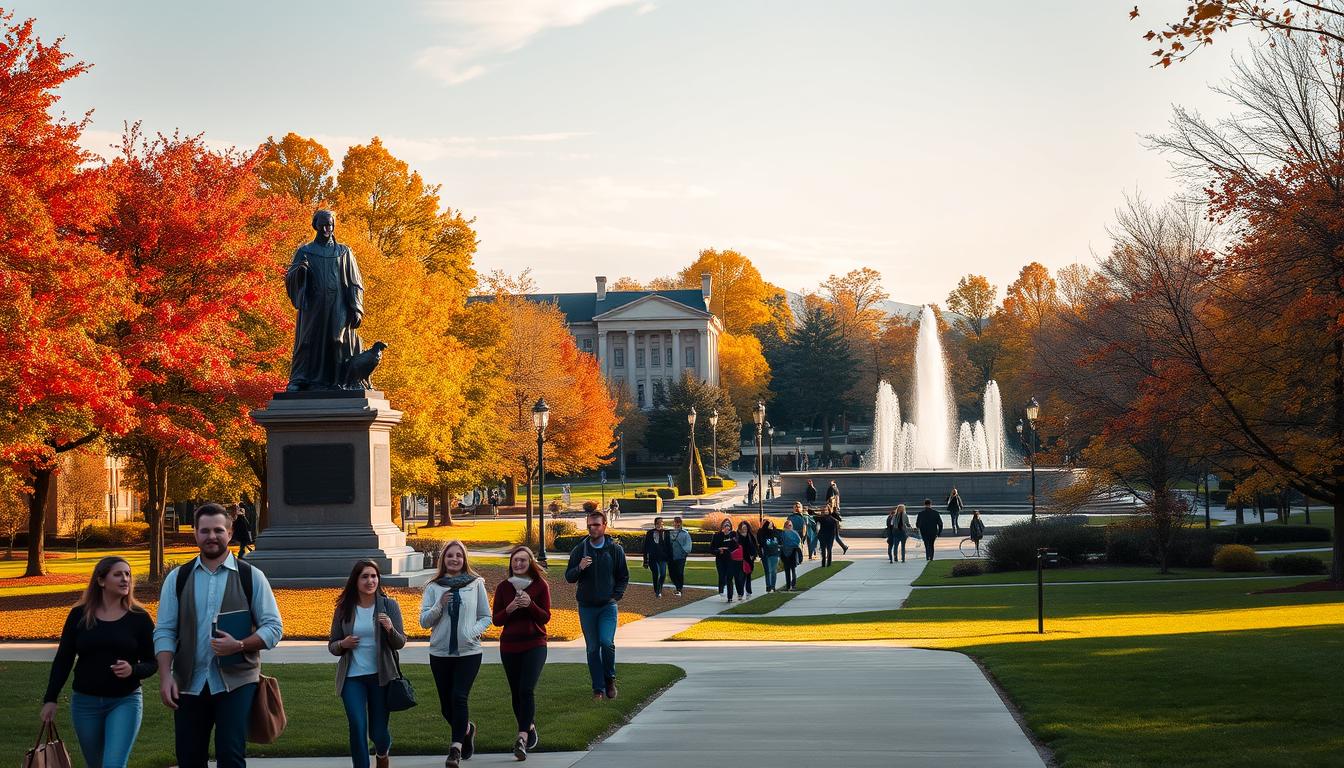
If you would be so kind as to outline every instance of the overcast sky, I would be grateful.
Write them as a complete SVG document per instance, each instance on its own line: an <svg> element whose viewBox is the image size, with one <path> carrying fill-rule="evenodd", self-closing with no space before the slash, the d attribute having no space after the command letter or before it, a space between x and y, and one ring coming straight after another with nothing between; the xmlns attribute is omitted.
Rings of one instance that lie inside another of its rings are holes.
<svg viewBox="0 0 1344 768"><path fill-rule="evenodd" d="M1002 290L1029 260L1057 268L1107 250L1106 228L1127 191L1161 201L1179 189L1164 158L1143 146L1142 135L1164 130L1175 102L1218 116L1228 109L1207 87L1226 77L1231 52L1246 43L1222 42L1167 70L1151 69L1144 30L1179 17L1187 0L1142 1L1143 18L1127 20L1133 0L907 2L891 0L467 0L190 3L10 0L16 16L36 16L43 37L65 36L67 50L96 66L63 89L62 108L73 115L94 109L88 145L103 150L119 136L124 121L142 120L147 131L202 133L214 144L250 147L290 131L322 140L338 163L346 148L378 134L391 151L442 188L442 202L477 218L479 270L531 268L544 291L591 290L594 274L647 278L675 272L706 247L739 249L774 283L792 290L814 287L830 274L868 265L879 270L893 299L911 303L942 302L961 274L984 273Z"/></svg>

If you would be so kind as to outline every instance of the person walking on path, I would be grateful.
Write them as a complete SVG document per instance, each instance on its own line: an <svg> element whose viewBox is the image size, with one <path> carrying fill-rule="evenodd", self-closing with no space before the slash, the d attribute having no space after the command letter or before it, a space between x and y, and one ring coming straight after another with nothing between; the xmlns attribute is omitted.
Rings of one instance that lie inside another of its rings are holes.
<svg viewBox="0 0 1344 768"><path fill-rule="evenodd" d="M821 556L821 567L829 567L833 561L833 550L840 522L827 506L816 518Z"/></svg>
<svg viewBox="0 0 1344 768"><path fill-rule="evenodd" d="M777 572L781 551L781 543L779 535L779 529L775 528L770 519L764 519L756 536L766 585L767 593L775 591L777 583Z"/></svg>
<svg viewBox="0 0 1344 768"><path fill-rule="evenodd" d="M577 584L576 593L581 629L584 636L594 700L617 698L615 656L615 635L618 623L618 603L623 597L630 579L625 553L617 540L606 535L607 519L593 502L586 502L588 536L572 550L565 576L567 582Z"/></svg>
<svg viewBox="0 0 1344 768"><path fill-rule="evenodd" d="M195 510L194 527L199 556L169 572L163 583L153 638L160 678L160 697L173 712L176 759L180 768L206 768L212 729L218 768L244 768L249 716L260 678L260 650L274 648L283 636L283 624L273 592L263 572L235 556L228 550L233 516L221 504L207 503ZM252 631L241 639L214 627L221 614L243 613Z"/></svg>
<svg viewBox="0 0 1344 768"><path fill-rule="evenodd" d="M79 747L86 765L126 768L142 722L143 698L140 681L154 674L157 668L153 642L154 621L134 597L134 581L129 564L122 557L110 556L99 560L81 597L67 615L49 677L40 716L42 723L54 723L59 695L73 668L74 676L70 706L71 717Z"/></svg>
<svg viewBox="0 0 1344 768"><path fill-rule="evenodd" d="M615 522L619 520L620 512L619 502L617 498L612 498L608 507L607 516L610 521Z"/></svg>
<svg viewBox="0 0 1344 768"><path fill-rule="evenodd" d="M808 560L815 559L815 554L819 547L819 525L816 513L809 509L806 520L804 532L808 551Z"/></svg>
<svg viewBox="0 0 1344 768"><path fill-rule="evenodd" d="M793 523L793 530L801 536L806 524L806 516L801 502L794 502L793 509L785 521Z"/></svg>
<svg viewBox="0 0 1344 768"><path fill-rule="evenodd" d="M669 573L673 583L676 597L682 596L685 580L685 568L688 556L692 552L693 544L689 532L684 529L681 516L675 516L673 522L673 529L670 533L671 547L671 559L669 563Z"/></svg>
<svg viewBox="0 0 1344 768"><path fill-rule="evenodd" d="M834 539L836 544L839 544L842 549L842 553L847 554L848 546L844 541L840 533L842 526L843 517L840 513L839 508L839 499L838 495L827 501L830 514L834 517L836 524L836 529Z"/></svg>
<svg viewBox="0 0 1344 768"><path fill-rule="evenodd" d="M808 478L805 493L805 499L809 507L815 505L817 498L817 490L812 479Z"/></svg>
<svg viewBox="0 0 1344 768"><path fill-rule="evenodd" d="M719 594L726 597L728 603L732 602L737 582L735 571L740 571L743 557L741 545L733 529L731 519L726 518L720 523L720 528L711 539L710 548L715 557ZM742 592L737 595L742 598Z"/></svg>
<svg viewBox="0 0 1344 768"><path fill-rule="evenodd" d="M980 516L980 512L978 509L973 511L973 516L969 528L971 538L975 546L977 556L980 556L980 543L984 536L985 526L983 521Z"/></svg>
<svg viewBox="0 0 1344 768"><path fill-rule="evenodd" d="M358 560L337 600L330 627L328 650L339 659L336 670L336 690L343 703L348 725L352 765L356 768L369 768L369 742L372 738L377 768L388 768L391 743L386 686L400 675L396 652L405 646L406 638L400 606L381 590L381 573L377 564L370 560Z"/></svg>
<svg viewBox="0 0 1344 768"><path fill-rule="evenodd" d="M525 760L528 751L537 748L539 738L535 722L535 690L547 656L547 626L550 616L550 594L544 571L528 547L519 544L509 551L510 576L496 586L493 605L492 623L503 628L499 642L500 657L510 689L512 706L518 730L513 749L517 760Z"/></svg>
<svg viewBox="0 0 1344 768"><path fill-rule="evenodd" d="M888 547L889 562L896 562L899 557L900 562L906 562L906 543L909 536L910 526L905 504L899 504L888 516L886 520L886 539Z"/></svg>
<svg viewBox="0 0 1344 768"><path fill-rule="evenodd" d="M450 724L451 739L445 768L455 768L474 754L476 726L469 718L469 696L482 662L481 636L491 624L491 611L484 581L470 566L467 549L459 539L448 541L442 552L435 578L426 585L420 608L420 626L431 631L429 650L430 668L439 698L442 717Z"/></svg>
<svg viewBox="0 0 1344 768"><path fill-rule="evenodd" d="M231 542L238 545L238 557L243 557L254 542L252 528L244 507L240 504L234 506L233 532Z"/></svg>
<svg viewBox="0 0 1344 768"><path fill-rule="evenodd" d="M839 510L840 506L840 494L835 480L831 480L826 491L825 500L829 505L834 500L834 505L832 509Z"/></svg>
<svg viewBox="0 0 1344 768"><path fill-rule="evenodd" d="M749 506L754 503L755 494L757 490L757 483L754 477L748 480L746 503Z"/></svg>
<svg viewBox="0 0 1344 768"><path fill-rule="evenodd" d="M926 498L922 508L916 519L915 527L919 530L924 546L927 560L933 560L936 541L943 529L943 525L940 514L933 508L931 500Z"/></svg>
<svg viewBox="0 0 1344 768"><path fill-rule="evenodd" d="M643 566L651 572L654 594L656 598L661 598L663 587L667 577L668 565L672 558L672 549L670 533L663 528L663 521L662 517L656 517L653 522L654 527L645 534L642 547L643 555Z"/></svg>
<svg viewBox="0 0 1344 768"><path fill-rule="evenodd" d="M747 520L742 520L737 527L737 538L742 549L741 567L734 572L739 598L743 595L744 589L746 595L752 595L752 574L754 570L754 565L759 553L759 548L752 528Z"/></svg>
<svg viewBox="0 0 1344 768"><path fill-rule="evenodd" d="M950 517L952 532L956 534L960 533L959 522L959 514L963 506L961 498L959 496L957 489L953 487L947 501L946 508L949 513Z"/></svg>
<svg viewBox="0 0 1344 768"><path fill-rule="evenodd" d="M801 539L795 528L791 517L785 523L784 528L780 533L780 553L785 575L785 591L797 590L797 579L796 570L802 558Z"/></svg>

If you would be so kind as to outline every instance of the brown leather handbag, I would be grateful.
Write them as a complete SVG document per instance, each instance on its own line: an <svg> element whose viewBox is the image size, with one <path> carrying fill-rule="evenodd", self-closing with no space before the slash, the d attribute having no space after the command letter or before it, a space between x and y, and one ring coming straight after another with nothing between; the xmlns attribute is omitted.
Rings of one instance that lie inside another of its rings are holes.
<svg viewBox="0 0 1344 768"><path fill-rule="evenodd" d="M44 722L40 728L33 748L27 751L21 768L72 768L72 762L70 756L57 732L55 722Z"/></svg>
<svg viewBox="0 0 1344 768"><path fill-rule="evenodd" d="M287 719L277 678L260 675L257 689L250 713L247 738L249 742L260 744L274 743L281 736L287 725Z"/></svg>

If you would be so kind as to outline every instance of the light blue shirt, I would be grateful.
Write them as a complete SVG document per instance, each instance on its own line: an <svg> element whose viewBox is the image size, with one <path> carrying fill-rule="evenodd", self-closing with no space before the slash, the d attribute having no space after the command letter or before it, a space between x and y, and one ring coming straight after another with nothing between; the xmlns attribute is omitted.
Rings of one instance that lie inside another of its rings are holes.
<svg viewBox="0 0 1344 768"><path fill-rule="evenodd" d="M192 588L197 609L196 652L193 677L182 694L199 695L208 683L210 693L226 692L227 688L220 673L218 660L210 645L213 623L220 610L228 579L228 571L239 571L235 556L230 554L212 574L197 558L197 565L192 572ZM283 635L282 621L272 589L263 572L254 567L252 571L252 611L257 634L266 649L274 648ZM178 638L178 618L179 604L176 587L177 574L165 579L161 591L156 628L153 634L155 653L167 652L176 653Z"/></svg>
<svg viewBox="0 0 1344 768"><path fill-rule="evenodd" d="M377 674L376 647L374 612L374 605L367 608L356 605L352 633L359 638L359 643L351 652L351 658L347 672L347 677Z"/></svg>

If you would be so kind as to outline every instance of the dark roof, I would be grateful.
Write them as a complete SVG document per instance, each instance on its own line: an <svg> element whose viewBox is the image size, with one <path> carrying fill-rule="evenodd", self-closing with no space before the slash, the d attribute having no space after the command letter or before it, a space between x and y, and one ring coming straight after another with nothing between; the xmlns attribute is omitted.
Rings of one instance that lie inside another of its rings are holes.
<svg viewBox="0 0 1344 768"><path fill-rule="evenodd" d="M603 301L597 302L595 292L579 293L542 293L525 295L526 300L542 303L555 303L565 315L568 323L591 323L595 316L608 312L649 295L657 295L702 312L707 311L701 289L680 289L659 291L608 291ZM490 296L472 296L467 301L490 301Z"/></svg>

